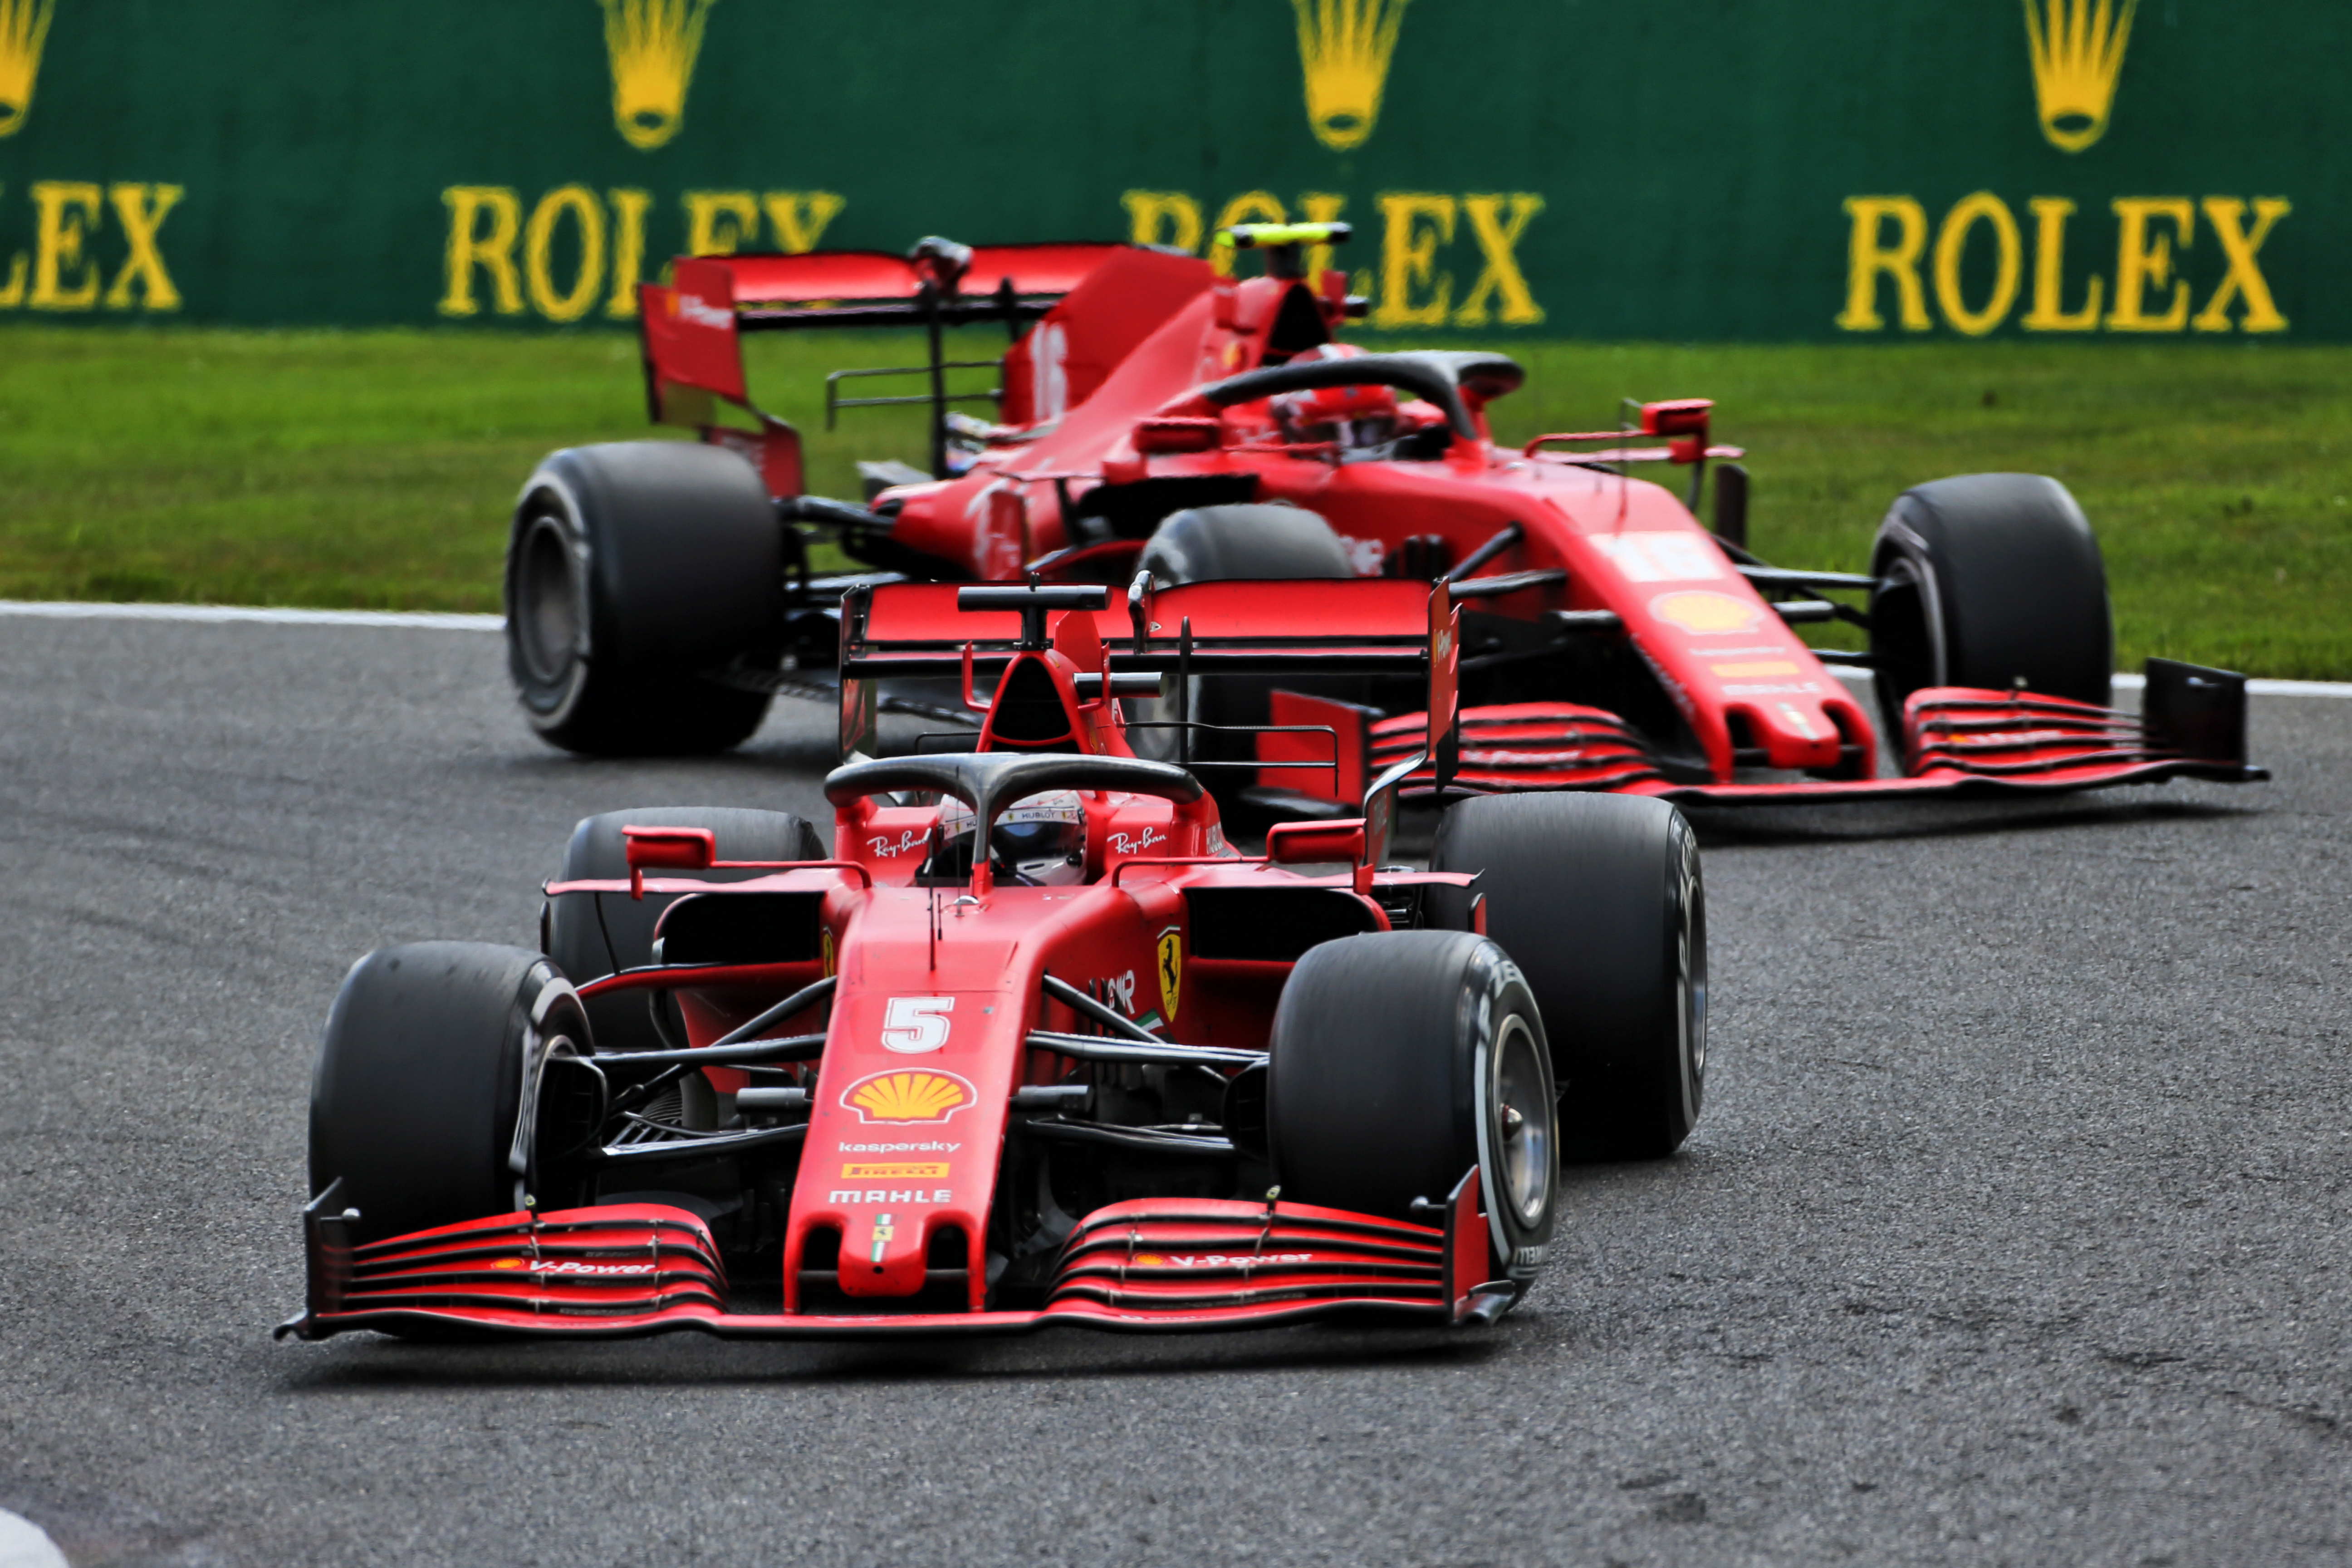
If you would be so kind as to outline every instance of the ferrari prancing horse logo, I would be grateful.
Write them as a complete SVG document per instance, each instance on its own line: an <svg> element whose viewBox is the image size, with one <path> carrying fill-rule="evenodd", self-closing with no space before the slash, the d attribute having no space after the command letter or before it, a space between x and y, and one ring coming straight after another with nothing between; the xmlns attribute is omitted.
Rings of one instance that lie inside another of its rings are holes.
<svg viewBox="0 0 2352 1568"><path fill-rule="evenodd" d="M1161 932L1157 944L1157 973L1162 1003L1162 1016L1172 1024L1177 1012L1182 958L1181 928L1171 927Z"/></svg>

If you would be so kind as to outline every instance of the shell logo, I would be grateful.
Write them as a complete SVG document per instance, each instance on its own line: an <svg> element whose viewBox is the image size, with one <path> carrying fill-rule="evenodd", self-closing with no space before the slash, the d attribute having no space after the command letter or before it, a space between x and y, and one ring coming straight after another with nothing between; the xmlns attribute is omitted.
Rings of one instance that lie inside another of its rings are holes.
<svg viewBox="0 0 2352 1568"><path fill-rule="evenodd" d="M862 1123L936 1123L948 1121L955 1112L976 1102L976 1090L960 1075L940 1071L895 1070L871 1075L851 1085L840 1098L844 1107L856 1111Z"/></svg>
<svg viewBox="0 0 2352 1568"><path fill-rule="evenodd" d="M1649 603L1652 615L1693 635L1716 635L1753 631L1762 617L1759 606L1726 594L1700 590L1685 590L1661 595Z"/></svg>

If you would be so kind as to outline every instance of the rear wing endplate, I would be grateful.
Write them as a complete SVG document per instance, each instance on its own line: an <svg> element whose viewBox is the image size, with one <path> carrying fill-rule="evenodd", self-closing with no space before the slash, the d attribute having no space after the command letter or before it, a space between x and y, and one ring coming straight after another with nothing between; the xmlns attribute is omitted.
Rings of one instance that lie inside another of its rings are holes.
<svg viewBox="0 0 2352 1568"><path fill-rule="evenodd" d="M732 255L676 258L668 284L639 284L639 315L649 415L653 422L697 428L707 441L737 448L758 467L778 498L802 493L802 464L798 432L751 403L743 370L740 335L742 331L855 326L926 327L930 334L933 416L933 473L942 472L946 430L940 332L949 326L1002 321L1011 332L1041 317L1106 260L1136 248L1116 244L1048 244L974 247L928 238L905 258L870 251L814 251L794 255ZM736 405L759 421L757 434L717 425L714 399Z"/></svg>

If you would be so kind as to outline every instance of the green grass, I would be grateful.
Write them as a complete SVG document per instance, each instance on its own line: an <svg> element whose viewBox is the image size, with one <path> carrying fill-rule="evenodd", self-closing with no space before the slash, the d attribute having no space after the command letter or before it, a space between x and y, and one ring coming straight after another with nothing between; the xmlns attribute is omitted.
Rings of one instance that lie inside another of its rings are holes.
<svg viewBox="0 0 2352 1568"><path fill-rule="evenodd" d="M2352 350L2291 346L1991 344L1682 347L1563 343L1516 344L1530 385L1494 409L1500 437L1612 425L1620 395L1715 397L1718 437L1750 448L1753 547L1780 563L1859 570L1885 503L1910 482L1989 468L2048 472L2072 487L2101 534L2117 608L2120 662L2156 653L2282 677L2352 678L2352 625L2340 607L2352 562ZM0 327L0 597L126 599L495 610L507 507L535 459L555 446L646 436L635 344L627 335L59 329ZM850 412L835 436L822 430L822 372L835 367L910 362L920 351L911 336L823 335L754 342L754 390L809 436L813 489L854 496L858 458L920 458L920 416L907 410ZM955 357L985 357L1002 341L975 333ZM858 393L916 389L866 382Z"/></svg>

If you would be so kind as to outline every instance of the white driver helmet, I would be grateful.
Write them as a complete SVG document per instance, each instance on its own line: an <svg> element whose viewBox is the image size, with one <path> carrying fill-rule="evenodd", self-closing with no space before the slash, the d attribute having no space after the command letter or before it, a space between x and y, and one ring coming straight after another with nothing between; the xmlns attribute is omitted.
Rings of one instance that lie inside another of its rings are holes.
<svg viewBox="0 0 2352 1568"><path fill-rule="evenodd" d="M991 857L997 877L1012 884L1035 886L1069 886L1084 880L1087 840L1086 816L1078 794L1063 789L1024 797L1000 811L991 836ZM975 818L971 805L951 796L941 803L929 873L961 878L970 874Z"/></svg>

